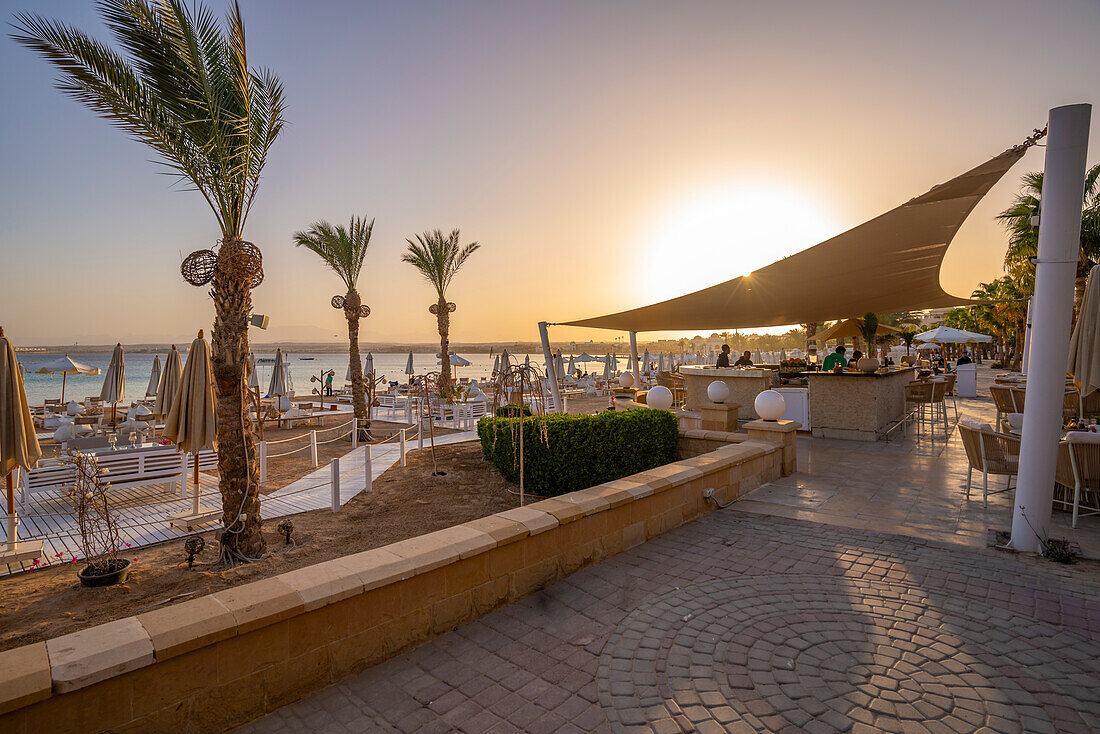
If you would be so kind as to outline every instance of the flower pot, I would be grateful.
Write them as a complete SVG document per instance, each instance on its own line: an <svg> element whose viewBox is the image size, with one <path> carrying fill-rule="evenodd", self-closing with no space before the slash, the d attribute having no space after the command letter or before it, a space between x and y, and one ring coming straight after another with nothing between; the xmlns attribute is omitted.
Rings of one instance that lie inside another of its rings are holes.
<svg viewBox="0 0 1100 734"><path fill-rule="evenodd" d="M857 363L857 368L864 373L873 373L880 368L880 363L877 358L869 357L862 357Z"/></svg>
<svg viewBox="0 0 1100 734"><path fill-rule="evenodd" d="M113 585L125 581L130 569L131 561L123 559L116 559L109 561L105 561L100 567L86 566L77 574L83 587L99 587Z"/></svg>

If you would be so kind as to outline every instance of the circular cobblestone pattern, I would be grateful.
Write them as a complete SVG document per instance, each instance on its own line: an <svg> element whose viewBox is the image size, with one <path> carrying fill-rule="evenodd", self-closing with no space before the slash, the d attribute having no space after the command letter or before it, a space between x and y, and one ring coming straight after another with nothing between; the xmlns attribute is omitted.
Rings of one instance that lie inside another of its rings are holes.
<svg viewBox="0 0 1100 734"><path fill-rule="evenodd" d="M1100 720L1099 646L1059 627L962 598L942 596L911 587L822 576L762 576L717 580L674 591L632 612L612 634L601 656L599 676L600 701L614 729L666 731L777 731L791 727L808 731L972 731L1021 732L1090 731Z"/></svg>

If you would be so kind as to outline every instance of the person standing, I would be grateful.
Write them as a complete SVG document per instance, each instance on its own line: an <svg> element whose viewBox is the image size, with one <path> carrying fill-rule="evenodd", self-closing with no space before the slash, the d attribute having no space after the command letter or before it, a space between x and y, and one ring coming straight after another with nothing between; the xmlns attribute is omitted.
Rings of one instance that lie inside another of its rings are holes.
<svg viewBox="0 0 1100 734"><path fill-rule="evenodd" d="M325 380L325 393L327 397L331 397L333 395L333 391L332 386L335 372L333 370L329 370L326 375Z"/></svg>
<svg viewBox="0 0 1100 734"><path fill-rule="evenodd" d="M716 367L721 368L730 368L730 362L729 357L731 349L728 344L724 344L721 351L717 359Z"/></svg>
<svg viewBox="0 0 1100 734"><path fill-rule="evenodd" d="M831 371L839 365L842 367L846 366L845 353L845 347L841 345L836 347L834 353L828 355L825 359L822 365L822 371Z"/></svg>

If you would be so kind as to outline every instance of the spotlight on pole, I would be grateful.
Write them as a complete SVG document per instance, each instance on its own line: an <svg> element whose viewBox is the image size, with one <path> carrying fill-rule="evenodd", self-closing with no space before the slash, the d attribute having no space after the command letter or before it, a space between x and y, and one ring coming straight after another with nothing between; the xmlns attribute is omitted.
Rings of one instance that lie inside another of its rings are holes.
<svg viewBox="0 0 1100 734"><path fill-rule="evenodd" d="M266 330L269 324L269 318L267 315L253 314L250 319L250 325Z"/></svg>

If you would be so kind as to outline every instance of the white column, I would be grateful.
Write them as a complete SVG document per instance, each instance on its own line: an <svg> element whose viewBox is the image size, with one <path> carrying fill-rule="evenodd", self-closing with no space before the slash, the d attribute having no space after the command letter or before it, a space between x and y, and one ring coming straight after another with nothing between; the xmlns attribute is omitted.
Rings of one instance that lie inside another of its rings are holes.
<svg viewBox="0 0 1100 734"><path fill-rule="evenodd" d="M365 492L369 492L372 491L373 474L372 461L372 447L369 443L364 446L365 482Z"/></svg>
<svg viewBox="0 0 1100 734"><path fill-rule="evenodd" d="M339 458L334 458L331 463L331 495L332 511L335 513L339 512L340 506L340 479Z"/></svg>
<svg viewBox="0 0 1100 734"><path fill-rule="evenodd" d="M1028 301L1025 325L1024 343L1021 370L1023 374L1027 375L1030 353L1030 348L1032 333L1032 305L1033 299L1029 297Z"/></svg>
<svg viewBox="0 0 1100 734"><path fill-rule="evenodd" d="M180 499L186 499L187 495L187 485L189 469L189 461L190 453L182 453L181 458Z"/></svg>
<svg viewBox="0 0 1100 734"><path fill-rule="evenodd" d="M262 440L259 444L259 459L260 481L260 485L262 486L266 485L267 471L267 442Z"/></svg>
<svg viewBox="0 0 1100 734"><path fill-rule="evenodd" d="M538 323L546 368L547 379L550 381L551 391L554 399L555 409L558 412L563 412L559 385L554 358L551 352L550 344L548 334L548 323L544 321Z"/></svg>
<svg viewBox="0 0 1100 734"><path fill-rule="evenodd" d="M402 468L406 466L406 429L402 428L400 431L400 460Z"/></svg>
<svg viewBox="0 0 1100 734"><path fill-rule="evenodd" d="M1014 500L1011 547L1020 551L1035 551L1040 548L1036 533L1045 540L1048 535L1065 383L1065 375L1079 247L1084 176L1091 109L1091 104L1078 104L1050 109L1032 319L1033 325L1032 346L1043 358L1029 364L1018 482Z"/></svg>
<svg viewBox="0 0 1100 734"><path fill-rule="evenodd" d="M351 445L353 450L358 447L359 422L358 418L353 418L352 423L353 427L351 433Z"/></svg>
<svg viewBox="0 0 1100 734"><path fill-rule="evenodd" d="M635 390L641 389L642 385L638 369L638 356L636 332L632 331L629 334L630 360L630 368L634 381L633 386Z"/></svg>
<svg viewBox="0 0 1100 734"><path fill-rule="evenodd" d="M311 430L309 435L310 439L310 455L313 468L317 468L318 464L317 439L316 430Z"/></svg>

